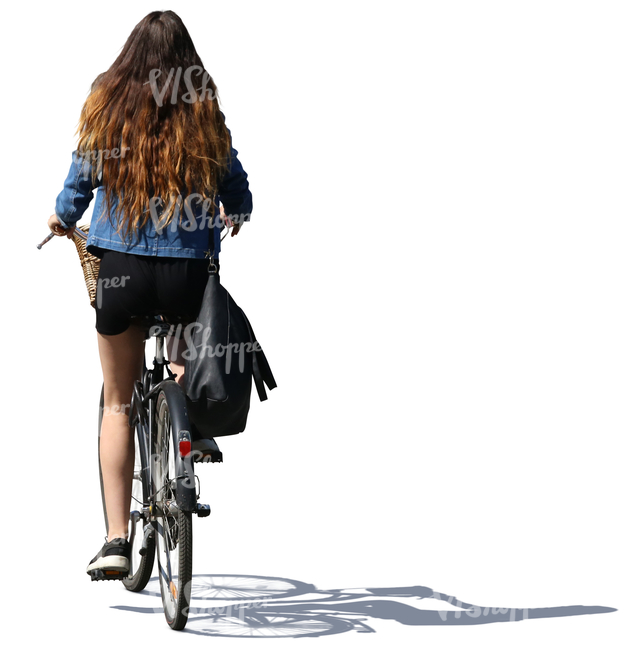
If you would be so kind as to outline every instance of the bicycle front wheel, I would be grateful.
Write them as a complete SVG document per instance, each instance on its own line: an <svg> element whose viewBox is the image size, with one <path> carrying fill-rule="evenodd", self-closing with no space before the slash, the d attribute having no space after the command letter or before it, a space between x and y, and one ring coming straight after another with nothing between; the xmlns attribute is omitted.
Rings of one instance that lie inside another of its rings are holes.
<svg viewBox="0 0 627 650"><path fill-rule="evenodd" d="M151 577L155 554L155 538L151 523L147 521L145 514L148 506L148 490L144 482L138 436L139 432L136 427L135 434L135 455L134 474L132 488L132 498L129 525L129 540L131 547L131 566L128 576L121 581L129 591L138 592L143 590Z"/></svg>
<svg viewBox="0 0 627 650"><path fill-rule="evenodd" d="M173 428L172 408L178 408L170 400L167 391L161 391L158 396L156 406L156 432L152 471L155 499L156 542L160 589L167 623L173 630L182 630L187 622L192 583L192 513L179 508L176 501L177 491L177 482L181 480L177 475L177 459L179 451L176 444L176 433Z"/></svg>

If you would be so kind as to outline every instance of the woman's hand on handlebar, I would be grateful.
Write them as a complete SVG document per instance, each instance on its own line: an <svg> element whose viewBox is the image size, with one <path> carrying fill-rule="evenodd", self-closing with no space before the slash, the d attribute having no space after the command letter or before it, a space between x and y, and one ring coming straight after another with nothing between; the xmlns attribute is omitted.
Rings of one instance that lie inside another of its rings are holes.
<svg viewBox="0 0 627 650"><path fill-rule="evenodd" d="M231 233L231 237L232 237L238 234L241 228L241 223L234 224L232 220L228 217L227 217L223 206L221 203L220 208L220 217L223 223L225 223L228 228L232 228Z"/></svg>
<svg viewBox="0 0 627 650"><path fill-rule="evenodd" d="M48 227L55 235L60 236L66 236L69 238L71 238L76 227L74 226L66 230L61 224L56 214L53 214L48 220Z"/></svg>

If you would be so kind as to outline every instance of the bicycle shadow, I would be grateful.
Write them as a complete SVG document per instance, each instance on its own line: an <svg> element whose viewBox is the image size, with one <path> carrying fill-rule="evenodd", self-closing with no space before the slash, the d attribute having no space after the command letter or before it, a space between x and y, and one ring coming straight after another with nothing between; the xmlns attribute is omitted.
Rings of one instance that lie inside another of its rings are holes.
<svg viewBox="0 0 627 650"><path fill-rule="evenodd" d="M188 622L184 632L209 636L268 638L269 636L286 637L320 636L352 631L365 633L376 631L366 623L372 623L374 619L394 620L403 625L415 626L428 625L475 625L518 621L533 619L588 615L615 612L616 608L601 606L578 605L536 608L508 608L473 605L423 586L319 590L314 585L291 579L263 576L210 574L194 576L191 597ZM142 613L163 613L163 607L135 607L118 605L111 608ZM137 596L160 596L158 578L151 578L145 590ZM428 607L419 608L399 600L410 599Z"/></svg>

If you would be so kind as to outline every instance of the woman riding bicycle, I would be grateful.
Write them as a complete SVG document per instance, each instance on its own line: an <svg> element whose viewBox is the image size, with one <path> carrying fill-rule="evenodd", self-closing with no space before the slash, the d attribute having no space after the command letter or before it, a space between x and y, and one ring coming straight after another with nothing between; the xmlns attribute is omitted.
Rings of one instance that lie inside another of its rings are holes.
<svg viewBox="0 0 627 650"><path fill-rule="evenodd" d="M96 78L81 113L78 129L79 140L65 184L47 225L56 235L70 237L98 188L86 249L101 259L96 302L96 327L104 386L104 406L100 440L100 458L109 528L105 544L86 569L129 571L130 548L127 540L134 461L134 440L127 418L134 382L141 379L146 331L130 320L137 316L160 314L193 323L199 312L207 279L208 258L219 259L220 233L226 221L235 236L252 211L252 194L218 104L217 88L206 70L181 19L173 11L153 11L137 24L111 68ZM172 336L167 341L170 366L180 384L184 378L184 339L175 346Z"/></svg>

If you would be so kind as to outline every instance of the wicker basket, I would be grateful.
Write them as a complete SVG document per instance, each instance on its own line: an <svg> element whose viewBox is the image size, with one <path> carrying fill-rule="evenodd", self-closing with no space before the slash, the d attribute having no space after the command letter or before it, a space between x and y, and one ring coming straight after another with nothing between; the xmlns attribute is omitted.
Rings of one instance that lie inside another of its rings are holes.
<svg viewBox="0 0 627 650"><path fill-rule="evenodd" d="M83 271L84 277L89 295L91 306L95 308L97 285L100 263L100 259L87 251L86 246L87 237L89 229L89 224L75 228L72 238L77 249Z"/></svg>

